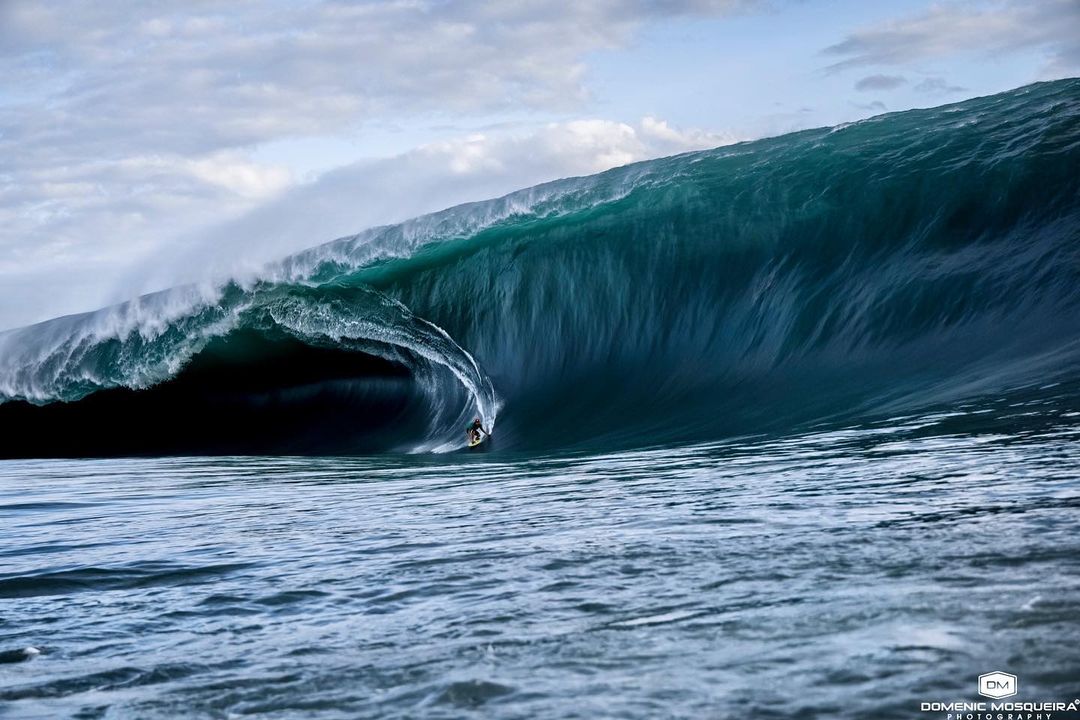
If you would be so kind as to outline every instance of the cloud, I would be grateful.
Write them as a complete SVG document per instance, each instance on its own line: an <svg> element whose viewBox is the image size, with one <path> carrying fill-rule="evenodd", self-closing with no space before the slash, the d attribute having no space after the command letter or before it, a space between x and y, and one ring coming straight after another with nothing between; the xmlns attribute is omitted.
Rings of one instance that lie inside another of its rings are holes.
<svg viewBox="0 0 1080 720"><path fill-rule="evenodd" d="M88 159L68 165L45 163L37 166L13 160L14 172L0 172L0 278L17 276L28 270L63 272L70 265L91 267L112 261L121 264L135 259L176 235L196 229L206 219L238 215L275 196L290 183L289 173L283 168L253 163L237 152L221 151L191 158L176 154L144 154L108 159ZM3 297L13 305L15 299Z"/></svg>
<svg viewBox="0 0 1080 720"><path fill-rule="evenodd" d="M1042 0L1036 3L1025 0L1005 0L997 2L957 3L936 5L923 14L860 30L824 50L825 55L841 58L827 68L832 71L868 66L892 66L946 57L959 53L994 55L1036 49L1044 51L1048 56L1045 72L1056 78L1080 71L1080 2L1073 0Z"/></svg>
<svg viewBox="0 0 1080 720"><path fill-rule="evenodd" d="M625 45L644 21L660 16L733 12L752 3L684 0L660 3L639 1L473 3L432 0L393 0L381 2L230 3L223 0L54 4L7 0L0 8L0 65L7 91L27 100L6 112L6 139L25 143L74 144L99 156L126 152L114 142L123 135L128 143L162 152L200 153L260 143L286 135L324 134L388 113L460 114L521 108L569 110L588 97L583 62L588 52Z"/></svg>
<svg viewBox="0 0 1080 720"><path fill-rule="evenodd" d="M918 92L933 94L940 94L965 92L968 88L949 84L944 78L938 77L931 77L925 79L913 87Z"/></svg>
<svg viewBox="0 0 1080 720"><path fill-rule="evenodd" d="M855 89L859 91L872 91L891 90L906 84L907 80L902 76L876 74L868 76L861 79L855 83Z"/></svg>

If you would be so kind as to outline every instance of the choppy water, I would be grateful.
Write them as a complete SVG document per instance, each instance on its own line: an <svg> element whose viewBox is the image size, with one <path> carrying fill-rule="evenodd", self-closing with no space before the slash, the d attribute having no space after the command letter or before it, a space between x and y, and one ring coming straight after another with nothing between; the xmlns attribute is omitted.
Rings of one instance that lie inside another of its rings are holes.
<svg viewBox="0 0 1080 720"><path fill-rule="evenodd" d="M845 429L599 455L164 459L5 462L0 465L0 651L9 651L0 667L0 717L169 718L180 717L463 718L945 717L918 713L919 701L975 700L976 675L998 669L1019 675L1022 700L1067 700L1080 693L1080 416L1050 390L1029 405L1002 403ZM22 663L21 647L42 650Z"/></svg>

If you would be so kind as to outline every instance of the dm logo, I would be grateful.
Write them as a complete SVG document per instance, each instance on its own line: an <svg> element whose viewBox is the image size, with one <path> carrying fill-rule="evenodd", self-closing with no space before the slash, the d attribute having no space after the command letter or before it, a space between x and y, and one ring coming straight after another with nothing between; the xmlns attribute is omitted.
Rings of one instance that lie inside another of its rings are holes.
<svg viewBox="0 0 1080 720"><path fill-rule="evenodd" d="M1000 699L1010 697L1017 694L1018 689L1017 676L999 671L979 675L978 694L995 699Z"/></svg>

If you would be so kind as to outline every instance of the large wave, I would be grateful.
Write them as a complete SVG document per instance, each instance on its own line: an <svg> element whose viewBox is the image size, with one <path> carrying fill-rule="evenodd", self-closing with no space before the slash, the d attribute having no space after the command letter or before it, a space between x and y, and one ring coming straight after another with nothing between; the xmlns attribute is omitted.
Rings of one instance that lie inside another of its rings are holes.
<svg viewBox="0 0 1080 720"><path fill-rule="evenodd" d="M63 318L0 334L0 417L8 427L3 454L95 454L162 452L355 452L450 449L461 446L463 426L475 415L496 426L496 448L639 445L788 429L821 420L857 421L1075 377L1080 340L1080 80L1062 80L939 108L891 114L859 122L632 165L585 178L563 180L344 238L277 262L259 282L167 291L93 313Z"/></svg>

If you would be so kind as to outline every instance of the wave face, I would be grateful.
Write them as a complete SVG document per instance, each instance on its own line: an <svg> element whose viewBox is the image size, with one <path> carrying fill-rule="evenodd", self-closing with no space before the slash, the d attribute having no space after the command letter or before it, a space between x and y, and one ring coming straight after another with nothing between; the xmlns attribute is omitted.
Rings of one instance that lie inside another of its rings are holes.
<svg viewBox="0 0 1080 720"><path fill-rule="evenodd" d="M461 447L464 425L476 415L495 426L498 449L635 446L789 430L810 422L856 422L1059 383L1074 386L1080 349L1080 79L1034 85L995 96L627 166L589 177L563 180L340 239L278 262L256 283L170 290L86 315L67 317L0 334L0 416L7 428L6 455L178 453L443 451Z"/></svg>

